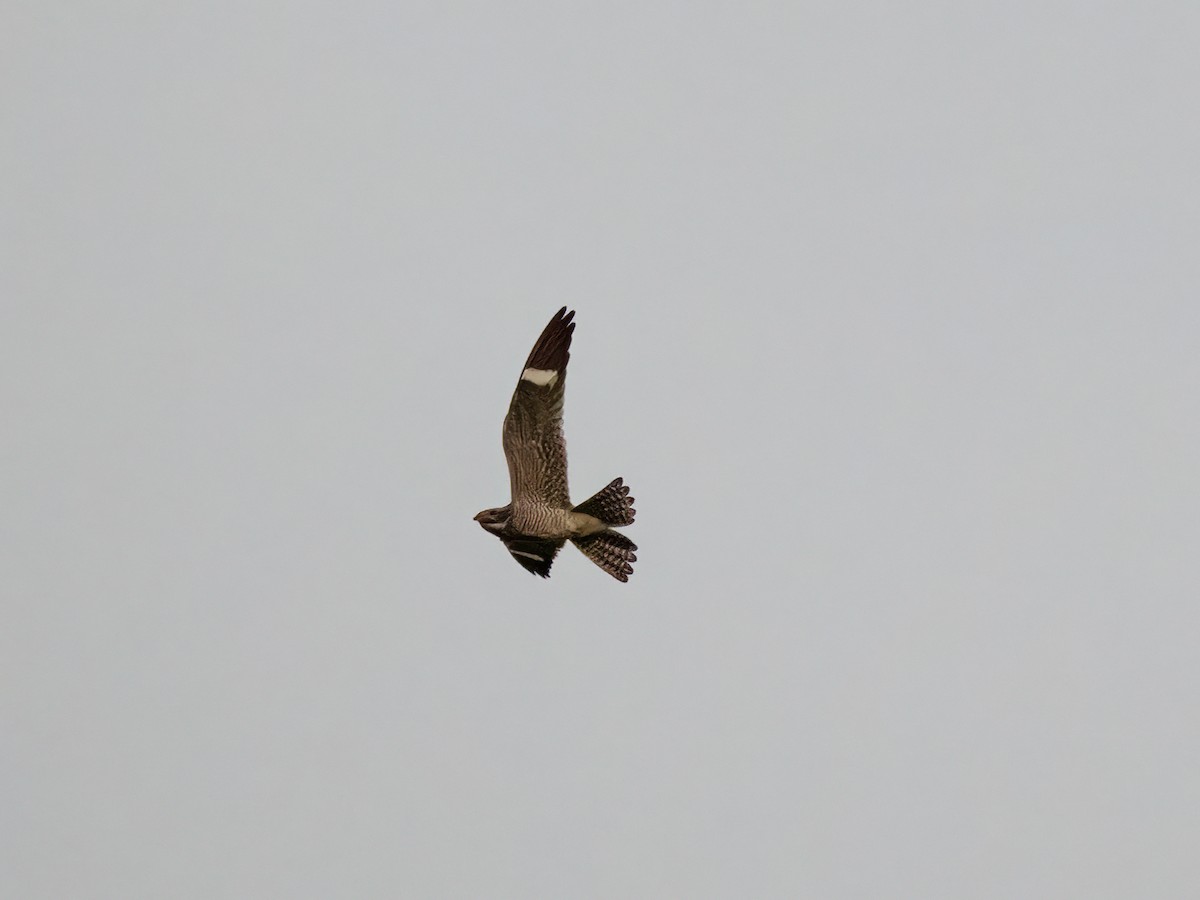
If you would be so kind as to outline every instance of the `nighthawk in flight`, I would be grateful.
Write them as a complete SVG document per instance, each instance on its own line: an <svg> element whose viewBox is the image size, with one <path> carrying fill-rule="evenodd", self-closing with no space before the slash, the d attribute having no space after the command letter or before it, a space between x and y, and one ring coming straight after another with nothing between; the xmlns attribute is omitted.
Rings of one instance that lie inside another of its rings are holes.
<svg viewBox="0 0 1200 900"><path fill-rule="evenodd" d="M622 583L628 581L637 548L633 542L611 528L633 524L635 512L628 488L619 477L580 505L573 505L569 499L565 442L562 429L563 398L574 314L563 307L543 330L524 365L503 426L503 445L510 475L512 501L503 507L484 510L474 517L484 529L498 536L515 560L532 573L548 578L555 555L568 539L592 561Z"/></svg>

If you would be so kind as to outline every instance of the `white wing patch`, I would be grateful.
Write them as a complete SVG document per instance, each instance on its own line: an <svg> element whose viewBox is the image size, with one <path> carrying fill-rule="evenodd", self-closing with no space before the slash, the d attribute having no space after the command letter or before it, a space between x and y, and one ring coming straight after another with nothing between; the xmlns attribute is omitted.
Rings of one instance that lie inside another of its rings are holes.
<svg viewBox="0 0 1200 900"><path fill-rule="evenodd" d="M530 367L524 370L520 379L528 381L539 387L553 386L558 381L558 374L557 370L545 370Z"/></svg>

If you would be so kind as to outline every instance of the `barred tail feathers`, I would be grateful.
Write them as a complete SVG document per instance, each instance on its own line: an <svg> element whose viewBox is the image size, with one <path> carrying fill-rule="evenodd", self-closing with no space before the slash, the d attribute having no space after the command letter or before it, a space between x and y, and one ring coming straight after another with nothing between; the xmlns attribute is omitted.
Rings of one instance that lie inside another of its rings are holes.
<svg viewBox="0 0 1200 900"><path fill-rule="evenodd" d="M582 513L595 517L611 528L633 524L636 511L633 507L634 498L628 496L630 488L623 484L623 479L618 477L590 498L575 507L573 511Z"/></svg>
<svg viewBox="0 0 1200 900"><path fill-rule="evenodd" d="M622 534L609 530L595 534L571 539L577 548L595 564L619 581L626 582L633 571L632 563L636 561L636 544Z"/></svg>

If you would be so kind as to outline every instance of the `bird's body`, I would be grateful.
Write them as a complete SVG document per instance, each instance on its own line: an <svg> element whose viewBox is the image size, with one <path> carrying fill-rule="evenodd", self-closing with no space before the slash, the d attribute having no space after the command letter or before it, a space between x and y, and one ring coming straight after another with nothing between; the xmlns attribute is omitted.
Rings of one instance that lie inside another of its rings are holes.
<svg viewBox="0 0 1200 900"><path fill-rule="evenodd" d="M482 511L474 519L498 537L518 562L531 572L547 578L555 555L566 540L572 540L583 553L620 581L627 581L635 559L636 544L610 528L631 524L635 513L628 490L618 478L584 503L574 506L569 497L565 440L562 431L563 400L574 313L563 308L544 329L523 367L503 428L503 445L509 469L512 500L507 506Z"/></svg>

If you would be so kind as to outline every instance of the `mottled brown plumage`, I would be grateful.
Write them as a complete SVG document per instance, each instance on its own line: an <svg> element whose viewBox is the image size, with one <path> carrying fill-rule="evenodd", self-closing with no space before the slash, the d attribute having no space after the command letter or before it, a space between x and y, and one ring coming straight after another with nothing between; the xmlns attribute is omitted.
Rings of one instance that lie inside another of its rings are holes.
<svg viewBox="0 0 1200 900"><path fill-rule="evenodd" d="M574 327L574 313L563 307L546 326L526 360L503 425L503 445L509 469L512 501L504 507L485 510L475 517L482 527L499 537L513 556L527 570L547 578L555 555L566 539L572 540L591 560L622 582L628 580L637 547L627 538L608 529L633 523L635 512L627 488L619 478L575 508L569 499L566 448L562 425L566 373Z"/></svg>

